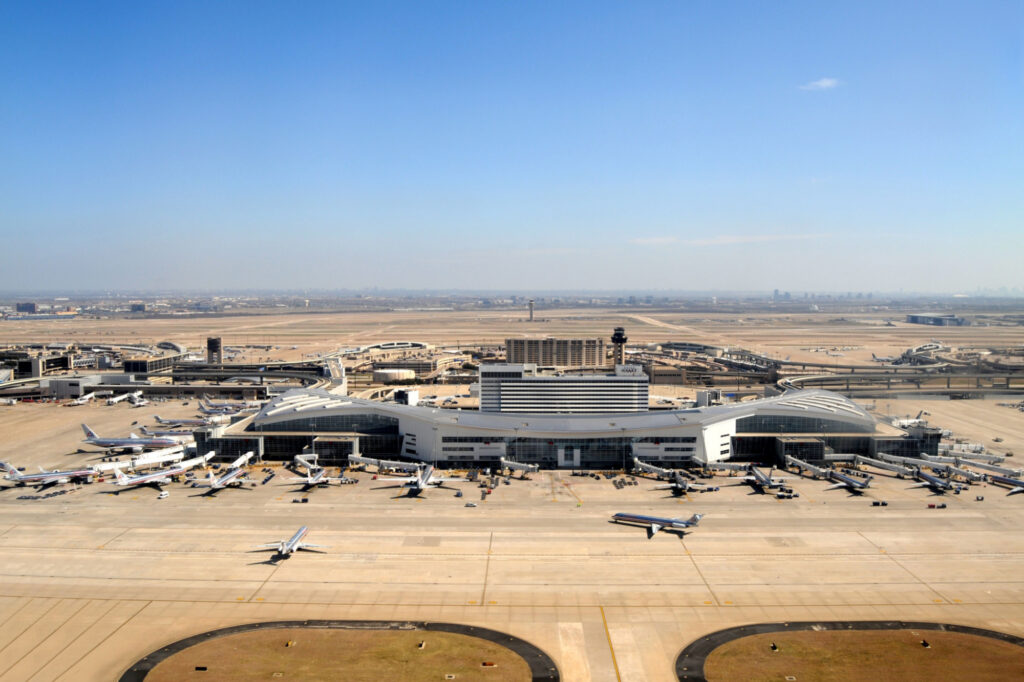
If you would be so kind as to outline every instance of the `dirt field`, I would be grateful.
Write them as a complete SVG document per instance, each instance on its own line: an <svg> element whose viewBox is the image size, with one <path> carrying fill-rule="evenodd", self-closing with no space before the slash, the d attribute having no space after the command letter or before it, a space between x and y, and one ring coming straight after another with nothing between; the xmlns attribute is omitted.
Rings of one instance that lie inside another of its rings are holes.
<svg viewBox="0 0 1024 682"><path fill-rule="evenodd" d="M199 677L225 682L262 679L303 680L344 680L348 682L376 682L381 680L428 681L444 680L446 674L454 674L457 680L483 680L498 682L529 680L531 676L526 662L510 650L485 640L458 634L423 631L312 629L268 629L220 637L192 647L172 656L155 667L147 677L147 682L172 682ZM207 666L207 672L196 672L196 666ZM484 661L497 664L486 668L481 665Z"/></svg>
<svg viewBox="0 0 1024 682"><path fill-rule="evenodd" d="M1015 645L984 637L937 631L898 630L894 631L862 631L778 632L740 638L715 649L705 662L705 674L709 682L752 682L790 679L820 682L922 682L963 680L973 682L1024 679L1024 650ZM771 651L773 641L778 647L779 651ZM923 647L922 640L927 641L930 647Z"/></svg>
<svg viewBox="0 0 1024 682"><path fill-rule="evenodd" d="M876 400L876 416L883 420L888 415L900 417L915 417L921 409L929 414L922 416L932 425L944 429L952 430L956 437L984 445L988 452L999 454L1011 452L1019 458L1024 456L1024 412L1012 408L999 406L998 403L1015 402L1020 400L1020 396L1006 396L999 399L975 400ZM1010 466L1018 467L1017 460L1008 460ZM1002 438L999 443L994 438Z"/></svg>

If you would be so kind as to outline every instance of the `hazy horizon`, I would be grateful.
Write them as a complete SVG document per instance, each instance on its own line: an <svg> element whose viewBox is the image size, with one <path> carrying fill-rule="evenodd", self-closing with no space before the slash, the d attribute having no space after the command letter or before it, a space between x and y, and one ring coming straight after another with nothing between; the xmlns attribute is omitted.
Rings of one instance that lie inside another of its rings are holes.
<svg viewBox="0 0 1024 682"><path fill-rule="evenodd" d="M0 291L299 290L761 292L769 291L966 293L1020 290L1024 235L1024 5L1012 3L856 4L529 3L512 5L452 3L339 4L198 3L55 6L7 3L0 33L0 223L5 249Z"/></svg>

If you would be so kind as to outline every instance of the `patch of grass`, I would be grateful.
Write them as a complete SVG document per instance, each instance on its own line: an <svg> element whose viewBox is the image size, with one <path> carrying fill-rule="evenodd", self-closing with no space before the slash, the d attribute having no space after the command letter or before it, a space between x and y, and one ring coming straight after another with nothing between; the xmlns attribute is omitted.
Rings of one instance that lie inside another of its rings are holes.
<svg viewBox="0 0 1024 682"><path fill-rule="evenodd" d="M924 682L962 680L969 681L1024 679L1024 648L986 637L938 631L890 630L780 632L748 636L726 643L712 651L705 662L705 675L709 682L752 682L785 680L788 675L800 682ZM778 646L778 652L770 649L773 642ZM922 645L921 640L928 641L929 649Z"/></svg>
<svg viewBox="0 0 1024 682"><path fill-rule="evenodd" d="M156 666L147 677L147 682L177 682L181 680L214 680L228 682L253 679L299 681L334 679L352 682L376 682L380 680L443 681L446 673L455 674L458 681L477 680L516 682L531 679L529 668L523 659L507 648L482 639L459 634L424 631L310 629L265 629L216 638L191 647L170 657ZM483 661L497 663L495 668L482 668ZM195 671L196 666L205 666L207 671ZM426 642L424 649L418 647L420 642ZM294 646L285 646L291 640Z"/></svg>

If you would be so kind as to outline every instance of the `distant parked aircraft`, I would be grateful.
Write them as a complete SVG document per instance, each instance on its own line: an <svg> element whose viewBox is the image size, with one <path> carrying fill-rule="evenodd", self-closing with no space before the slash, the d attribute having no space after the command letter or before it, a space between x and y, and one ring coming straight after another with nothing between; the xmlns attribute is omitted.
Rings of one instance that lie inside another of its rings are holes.
<svg viewBox="0 0 1024 682"><path fill-rule="evenodd" d="M648 538L652 538L659 530L682 530L692 527L696 527L704 515L697 513L686 519L657 517L628 513L615 513L612 518L613 522L639 525L647 527Z"/></svg>
<svg viewBox="0 0 1024 682"><path fill-rule="evenodd" d="M146 449L151 449L172 447L181 443L182 438L161 437L141 438L132 432L128 438L105 438L99 436L83 422L81 426L86 436L83 442L110 450L122 449L133 452L141 452Z"/></svg>
<svg viewBox="0 0 1024 682"><path fill-rule="evenodd" d="M31 486L48 487L53 485L64 484L75 481L84 481L97 474L92 468L62 471L48 471L40 467L40 473L29 474L20 472L17 468L7 462L0 462L0 469L6 472L3 478L13 481L20 486Z"/></svg>
<svg viewBox="0 0 1024 682"><path fill-rule="evenodd" d="M890 364L895 362L901 358L894 356L877 356L872 352L872 357L873 361L881 363L885 363Z"/></svg>

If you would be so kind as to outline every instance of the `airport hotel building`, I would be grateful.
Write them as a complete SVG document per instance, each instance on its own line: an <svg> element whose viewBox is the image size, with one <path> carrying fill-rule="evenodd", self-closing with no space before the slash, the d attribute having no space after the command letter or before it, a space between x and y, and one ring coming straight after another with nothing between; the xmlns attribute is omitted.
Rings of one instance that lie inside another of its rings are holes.
<svg viewBox="0 0 1024 682"><path fill-rule="evenodd" d="M481 372L481 410L462 410L381 402L338 395L320 389L294 389L274 398L259 411L228 426L206 427L195 432L199 451L217 450L217 460L229 460L251 449L267 460L287 460L303 452L315 452L324 464L343 464L349 454L403 458L451 467L496 466L501 456L550 468L621 468L633 456L670 466L712 463L733 458L767 461L787 455L821 461L833 452L872 455L881 452L910 455L937 451L938 434L904 432L879 423L863 409L842 395L822 390L791 391L775 397L691 409L647 410L646 375L620 365L614 374L581 379L577 376L535 377L528 365L483 365Z"/></svg>

